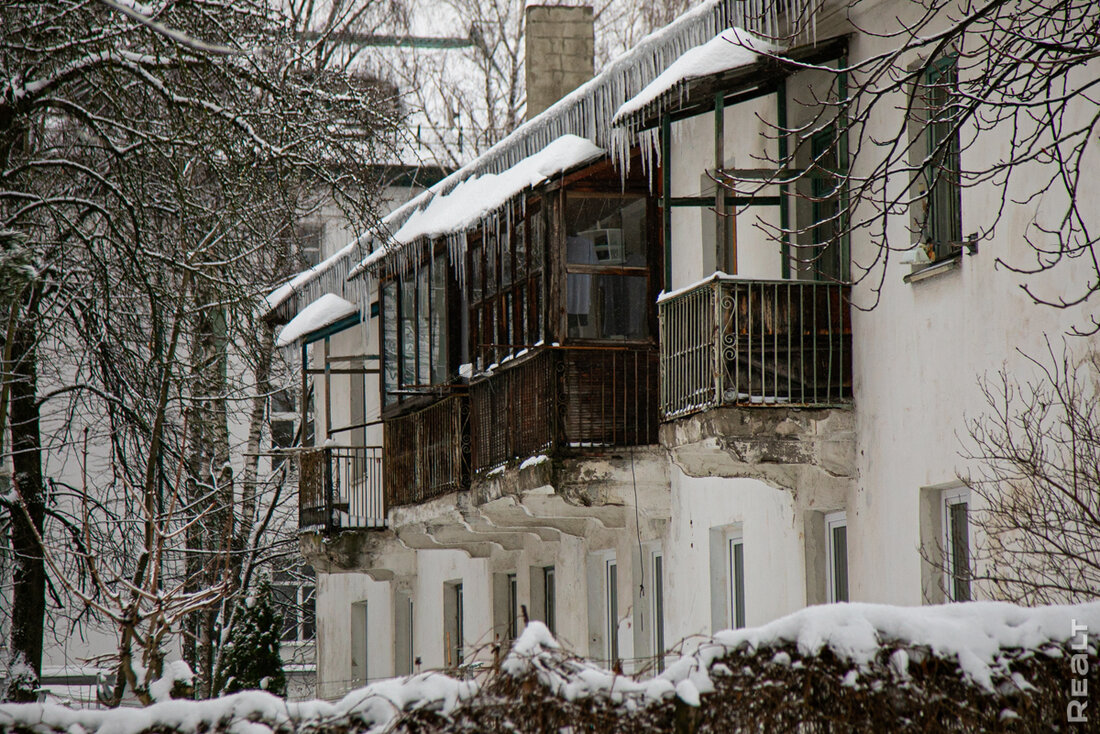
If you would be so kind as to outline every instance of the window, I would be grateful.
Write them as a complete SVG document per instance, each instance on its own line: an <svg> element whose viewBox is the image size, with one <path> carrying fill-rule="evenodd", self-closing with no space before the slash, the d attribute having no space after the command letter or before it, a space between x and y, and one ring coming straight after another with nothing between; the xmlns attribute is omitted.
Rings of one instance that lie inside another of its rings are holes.
<svg viewBox="0 0 1100 734"><path fill-rule="evenodd" d="M739 533L728 536L728 577L730 620L730 625L734 628L743 628L745 624L745 594L744 571L744 552L743 539Z"/></svg>
<svg viewBox="0 0 1100 734"><path fill-rule="evenodd" d="M283 619L282 641L286 643L307 642L315 639L316 625L315 586L312 569L304 566L299 568L275 573L272 584L272 598Z"/></svg>
<svg viewBox="0 0 1100 734"><path fill-rule="evenodd" d="M349 640L351 647L351 679L364 683L369 680L369 659L370 647L368 601L362 601L351 604L350 622L351 626Z"/></svg>
<svg viewBox="0 0 1100 734"><path fill-rule="evenodd" d="M406 592L397 591L394 595L394 675L408 675L413 673L414 665L414 638L413 634L414 604L411 595Z"/></svg>
<svg viewBox="0 0 1100 734"><path fill-rule="evenodd" d="M566 247L566 305L568 334L569 338L613 340L640 340L648 337L649 291L647 200L645 196L629 194L615 195L571 192L567 194L565 213Z"/></svg>
<svg viewBox="0 0 1100 734"><path fill-rule="evenodd" d="M308 268L318 265L321 260L324 224L320 222L311 222L309 223L300 223L294 227L296 250L296 254L301 264Z"/></svg>
<svg viewBox="0 0 1100 734"><path fill-rule="evenodd" d="M509 573L506 578L507 590L507 607L508 611L507 632L507 640L515 640L518 636L518 626L519 610L516 573Z"/></svg>
<svg viewBox="0 0 1100 734"><path fill-rule="evenodd" d="M612 558L605 561L605 599L607 639L607 659L612 668L619 662L618 606L617 561Z"/></svg>
<svg viewBox="0 0 1100 734"><path fill-rule="evenodd" d="M664 581L663 570L663 554L655 551L652 556L652 608L653 649L656 659L658 673L663 671L665 666L664 661L665 646L664 625L664 613L663 590Z"/></svg>
<svg viewBox="0 0 1100 734"><path fill-rule="evenodd" d="M525 210L517 208L508 221L495 230L484 228L473 236L468 252L467 272L470 353L477 369L484 370L505 358L542 341L545 335L545 283L546 227L540 201L536 199L527 202Z"/></svg>
<svg viewBox="0 0 1100 734"><path fill-rule="evenodd" d="M942 516L944 525L943 529L945 570L945 587L947 599L951 601L968 601L972 599L971 590L969 519L969 491L964 487L943 492Z"/></svg>
<svg viewBox="0 0 1100 734"><path fill-rule="evenodd" d="M849 601L848 586L848 566L846 512L837 512L825 515L826 547L826 600L830 603Z"/></svg>
<svg viewBox="0 0 1100 734"><path fill-rule="evenodd" d="M813 244L819 246L813 254L812 273L815 280L837 281L846 279L845 256L842 240L838 235L841 229L838 219L840 204L838 193L839 181L837 174L839 167L838 144L835 127L831 125L825 129L813 135L811 139L811 154L813 160L811 182L811 220L813 224L811 231Z"/></svg>
<svg viewBox="0 0 1100 734"><path fill-rule="evenodd" d="M464 631L463 586L460 580L444 584L444 635L445 667L459 667L463 662L464 647L463 642Z"/></svg>
<svg viewBox="0 0 1100 734"><path fill-rule="evenodd" d="M543 587L544 617L545 623L551 634L556 635L556 601L555 578L555 570L553 566L548 566L543 569Z"/></svg>
<svg viewBox="0 0 1100 734"><path fill-rule="evenodd" d="M958 84L957 56L952 55L941 58L928 66L919 87L919 100L915 103L917 123L921 127L919 136L914 140L914 162L922 167L922 177L919 193L924 195L922 211L917 222L920 244L930 260L934 261L959 253L962 236L960 205L961 171L960 148L956 104Z"/></svg>
<svg viewBox="0 0 1100 734"><path fill-rule="evenodd" d="M446 384L450 373L449 355L450 313L448 308L449 274L446 256L439 254L414 271L384 281L381 290L380 309L382 318L383 356L383 401L385 405L392 405L409 396L425 392L432 386Z"/></svg>
<svg viewBox="0 0 1100 734"><path fill-rule="evenodd" d="M547 627L551 634L556 634L556 575L554 566L530 566L529 570L530 592L530 609L532 618L542 621Z"/></svg>

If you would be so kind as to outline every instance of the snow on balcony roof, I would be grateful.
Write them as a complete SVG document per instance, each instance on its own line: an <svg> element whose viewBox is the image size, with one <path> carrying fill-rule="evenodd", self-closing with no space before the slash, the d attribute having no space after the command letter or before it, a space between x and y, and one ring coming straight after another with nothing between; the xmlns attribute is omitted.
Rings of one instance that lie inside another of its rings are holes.
<svg viewBox="0 0 1100 734"><path fill-rule="evenodd" d="M641 111L649 104L688 81L751 65L761 58L761 53L768 54L780 51L779 47L755 36L740 28L729 28L705 43L688 50L638 93L620 106L615 113L613 124L634 113Z"/></svg>
<svg viewBox="0 0 1100 734"><path fill-rule="evenodd" d="M360 267L369 268L397 249L422 237L432 238L452 233L461 232L473 226L491 212L503 206L516 195L553 177L603 156L607 152L588 140L574 135L563 135L535 154L524 159L499 174L489 173L473 176L462 181L445 193L430 190L413 201L417 206L394 234L390 245L376 250L363 260ZM388 216L382 223L389 224Z"/></svg>
<svg viewBox="0 0 1100 734"><path fill-rule="evenodd" d="M311 303L281 329L276 343L277 347L286 347L292 345L301 338L339 321L358 312L358 307L337 295L330 293L326 293Z"/></svg>
<svg viewBox="0 0 1100 734"><path fill-rule="evenodd" d="M293 299L304 301L323 292L340 291L366 304L371 288L364 278L353 278L366 268L353 248L385 252L379 259L394 251L407 253L408 248L382 247L389 237L432 196L446 194L473 176L503 172L544 149L558 139L569 134L592 141L596 146L606 149L617 163L626 164L633 145L640 144L645 168L651 172L657 138L654 130L638 131L612 127L612 118L626 100L633 98L686 52L708 42L725 29L740 27L757 34L775 36L796 31L789 23L815 17L819 0L789 0L783 4L736 0L705 0L666 26L644 37L635 46L608 64L599 74L538 115L525 122L485 152L436 185L432 194L423 194L391 213L377 230L365 235L333 257L339 261L327 268L315 268L288 290L271 294L269 300L281 295L280 305ZM452 243L452 258L460 254L461 244ZM798 32L812 33L812 21ZM460 261L455 264L461 277L464 264ZM404 258L404 265L410 264L415 258ZM282 310L292 311L293 302ZM379 260L368 258L372 265Z"/></svg>

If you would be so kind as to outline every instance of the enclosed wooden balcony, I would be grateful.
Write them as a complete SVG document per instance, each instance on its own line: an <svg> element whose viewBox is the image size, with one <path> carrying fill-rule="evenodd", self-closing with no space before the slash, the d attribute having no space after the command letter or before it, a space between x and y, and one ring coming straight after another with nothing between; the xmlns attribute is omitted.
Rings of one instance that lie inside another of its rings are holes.
<svg viewBox="0 0 1100 734"><path fill-rule="evenodd" d="M299 530L329 532L341 529L381 529L386 527L386 518L382 479L382 446L327 446L299 453Z"/></svg>
<svg viewBox="0 0 1100 734"><path fill-rule="evenodd" d="M755 281L715 277L692 288L664 297L659 304L660 333L660 412L664 421L713 407L731 405L826 407L848 405L852 391L850 285L812 281Z"/></svg>
<svg viewBox="0 0 1100 734"><path fill-rule="evenodd" d="M446 494L468 488L470 446L467 421L467 395L460 394L449 396L427 407L385 420L383 461L385 499L387 508L424 502Z"/></svg>
<svg viewBox="0 0 1100 734"><path fill-rule="evenodd" d="M483 472L514 460L563 450L652 444L657 442L657 355L654 349L606 347L544 348L525 356L470 384L472 471Z"/></svg>

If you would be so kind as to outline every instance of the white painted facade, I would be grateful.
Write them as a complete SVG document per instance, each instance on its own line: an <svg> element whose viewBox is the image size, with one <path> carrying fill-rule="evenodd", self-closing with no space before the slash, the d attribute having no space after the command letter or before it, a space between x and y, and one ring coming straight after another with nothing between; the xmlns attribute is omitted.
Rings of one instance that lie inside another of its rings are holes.
<svg viewBox="0 0 1100 734"><path fill-rule="evenodd" d="M1053 198L1025 207L1010 207L995 234L951 268L923 280L903 281L915 269L893 253L874 309L852 311L852 398L846 406L811 409L777 406L718 408L664 423L656 445L611 448L524 467L520 456L503 470L476 474L467 489L415 505L388 508L386 530L302 534L303 550L318 572L318 692L330 698L365 680L455 664L446 652L455 628L446 596L461 582L463 663L492 661L494 643L506 639L511 597L509 574L515 575L515 608L544 619L544 569L554 567L554 632L570 650L606 661L614 638L625 671L642 670L657 652L655 592L659 587L664 647L735 624L739 599L746 625L758 625L827 598L838 573L827 566L825 535L843 519L848 599L914 606L941 600L940 580L922 559L943 536L942 500L968 468L959 454L967 423L986 408L976 381L1005 369L1025 383L1036 370L1025 355L1038 355L1089 314L1090 304L1064 311L1038 306L1019 288L1022 279L996 266L999 258L1022 265L1032 253L1021 236L1033 219L1058 216L1065 204ZM706 208L673 208L669 291L692 285L716 270L715 215ZM671 196L714 195L706 170L714 167L714 113L706 112L671 124ZM724 167L759 168L763 147L776 145L767 125L776 121L776 97L769 95L725 108ZM774 281L783 277L780 250L756 223L779 224L777 206L740 212L736 219L737 277ZM975 232L1000 201L1000 191L980 186L962 190L962 233ZM810 118L798 103L828 78L808 71L787 78L788 125L795 126ZM330 349L379 349L378 318L332 336ZM1070 261L1036 282L1048 295L1069 291L1085 279ZM984 132L964 155L993 159L1001 153L1008 133ZM855 33L847 49L850 64L886 49L888 41ZM334 376L331 399L333 424L350 419L349 389ZM738 446L768 453L770 442L805 454L795 461L745 458ZM853 303L869 307L876 297L874 277L852 287ZM889 237L901 251L913 240L904 216L896 216ZM854 19L857 26L890 21L895 12L876 16L884 3L872 4ZM366 415L380 415L378 380L367 376ZM868 262L876 252L858 235L851 241L852 262ZM1070 342L1079 360L1100 348L1100 339L1093 337ZM381 426L369 429L368 445L383 443ZM1100 194L1078 193L1099 213ZM899 120L877 119L883 133L898 128ZM411 599L411 641L402 626ZM1096 146L1085 163L1100 171ZM661 557L662 579L654 579L656 556ZM614 594L609 587L609 563L614 565ZM313 366L324 365L314 344ZM806 216L794 203L792 216Z"/></svg>

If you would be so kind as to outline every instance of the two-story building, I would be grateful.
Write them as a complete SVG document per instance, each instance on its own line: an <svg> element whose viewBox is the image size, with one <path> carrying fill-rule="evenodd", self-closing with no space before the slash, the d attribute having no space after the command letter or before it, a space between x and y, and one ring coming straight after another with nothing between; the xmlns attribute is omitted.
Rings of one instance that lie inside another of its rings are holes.
<svg viewBox="0 0 1100 734"><path fill-rule="evenodd" d="M897 41L877 32L916 10L873 2L841 14L829 3L792 3L819 16L812 29L773 46L787 16L733 0L709 0L662 29L479 157L384 219L364 260L353 246L327 260L274 298L272 316L286 322L281 341L301 353L302 420L313 424L314 443L300 452L300 536L304 556L317 571L318 692L329 697L368 679L489 660L528 617L543 620L571 650L632 671L663 664L662 654L684 637L729 627L760 624L810 604L851 600L917 604L971 598L969 492L958 479L965 420L984 409L976 379L1004 367L1024 369L1026 352L1067 328L1082 311L1040 309L995 261L1022 254L1025 216L1011 217L978 248L965 234L980 228L991 192L941 177L922 190L918 228L903 216L888 220L890 248L907 252L870 271L883 242L850 225L846 188L874 165L866 154L850 167L850 151L905 123L905 95L856 129L843 119L848 69L889 50ZM921 133L958 158L949 126L929 124L926 110ZM985 156L1007 139L995 127L964 155Z"/></svg>

